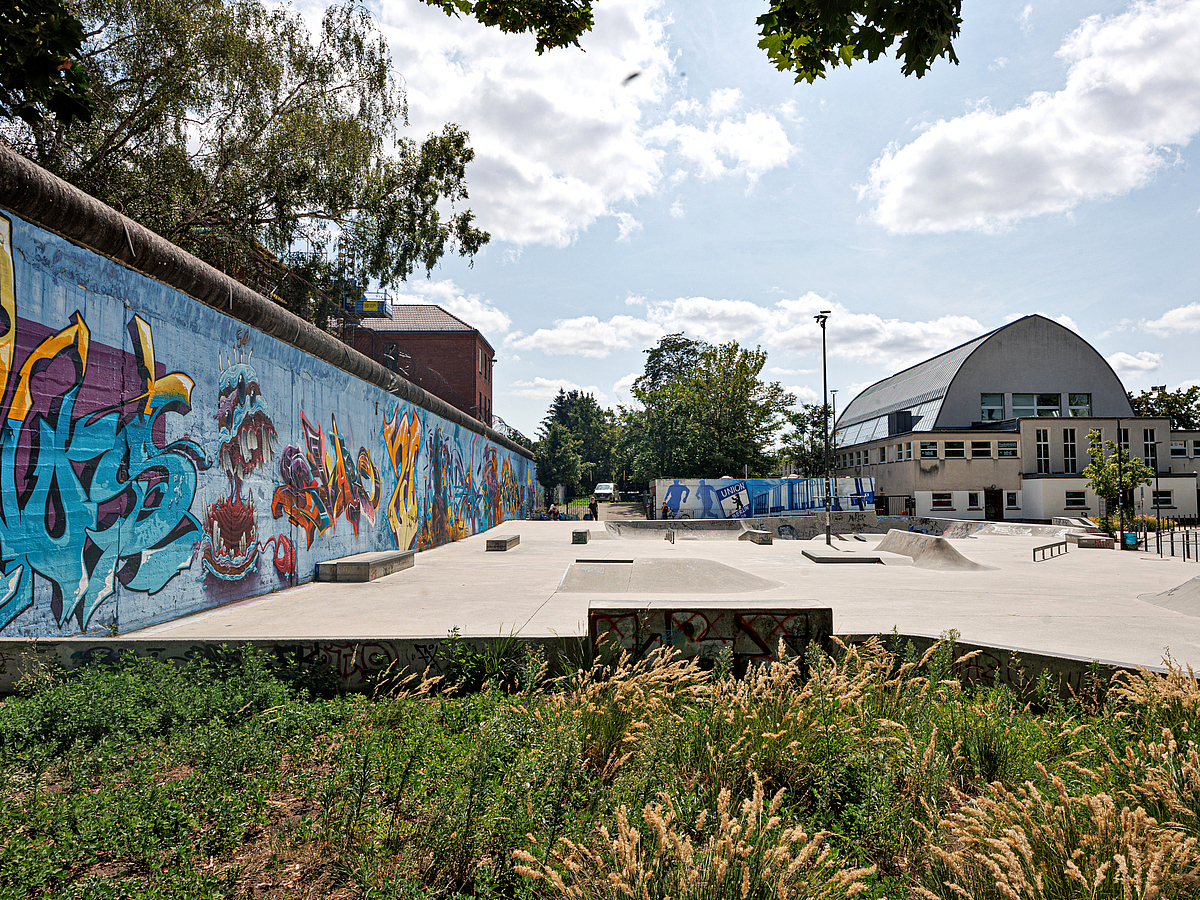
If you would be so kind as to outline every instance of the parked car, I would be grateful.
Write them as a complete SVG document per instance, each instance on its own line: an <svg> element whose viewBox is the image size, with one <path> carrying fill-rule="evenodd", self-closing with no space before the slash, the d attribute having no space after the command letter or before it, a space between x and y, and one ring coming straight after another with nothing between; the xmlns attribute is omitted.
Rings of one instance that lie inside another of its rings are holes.
<svg viewBox="0 0 1200 900"><path fill-rule="evenodd" d="M618 493L614 483L598 483L593 492L599 501L614 502L618 500Z"/></svg>

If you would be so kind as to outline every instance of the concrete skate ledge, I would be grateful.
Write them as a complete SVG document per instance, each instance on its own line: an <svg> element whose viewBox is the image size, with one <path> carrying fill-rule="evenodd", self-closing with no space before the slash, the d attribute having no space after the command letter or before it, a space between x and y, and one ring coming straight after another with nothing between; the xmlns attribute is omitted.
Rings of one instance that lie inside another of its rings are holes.
<svg viewBox="0 0 1200 900"><path fill-rule="evenodd" d="M415 550L392 550L386 551L366 552L317 564L317 580L321 582L369 582L413 566L415 562Z"/></svg>

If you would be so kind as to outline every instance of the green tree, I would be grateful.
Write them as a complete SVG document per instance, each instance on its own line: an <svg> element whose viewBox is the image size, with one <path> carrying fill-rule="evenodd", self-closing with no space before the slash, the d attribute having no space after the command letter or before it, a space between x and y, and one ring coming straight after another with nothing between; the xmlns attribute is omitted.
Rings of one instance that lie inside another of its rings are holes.
<svg viewBox="0 0 1200 900"><path fill-rule="evenodd" d="M1169 417L1175 430L1200 430L1200 386L1193 386L1189 388L1180 388L1173 391L1159 390L1143 391L1136 397L1131 391L1128 395L1136 416Z"/></svg>
<svg viewBox="0 0 1200 900"><path fill-rule="evenodd" d="M1128 450L1119 448L1114 441L1103 441L1100 430L1091 430L1088 435L1088 453L1091 461L1082 473L1087 480L1088 485L1100 498L1104 499L1108 510L1116 509L1119 497L1125 497L1123 504L1127 522L1132 519L1133 511L1130 499L1134 487L1152 483L1155 472L1140 458L1131 455Z"/></svg>
<svg viewBox="0 0 1200 900"><path fill-rule="evenodd" d="M561 425L576 440L581 461L582 482L586 492L590 492L598 481L613 481L615 426L613 414L600 406L593 395L579 390L566 391L562 388L553 400L542 425L543 433L554 423Z"/></svg>
<svg viewBox="0 0 1200 900"><path fill-rule="evenodd" d="M714 476L739 473L748 465L753 475L768 474L776 462L771 449L785 414L796 400L777 383L763 382L760 376L767 357L761 349L749 350L731 342L714 347L676 335L667 335L647 355L646 370L631 389L639 407L621 410L622 453L637 478Z"/></svg>
<svg viewBox="0 0 1200 900"><path fill-rule="evenodd" d="M88 93L89 79L86 67L80 63L80 52L84 37L83 25L67 6L58 0L9 0L0 7L0 117L21 120L30 125L38 125L48 118L47 112L61 125L68 126L75 121L90 121L94 105Z"/></svg>
<svg viewBox="0 0 1200 900"><path fill-rule="evenodd" d="M364 8L350 0L328 7L314 36L296 11L255 0L93 0L82 13L88 37L82 50L96 111L90 122L72 127L45 119L14 130L13 142L20 152L237 278L277 259L305 239L321 248L335 236L358 257L360 277L387 282L405 278L418 268L431 270L448 251L472 256L489 238L460 206L467 200L466 169L473 157L465 132L452 124L418 142L402 133L407 124L406 96L392 78L388 46Z"/></svg>
<svg viewBox="0 0 1200 900"><path fill-rule="evenodd" d="M550 489L559 484L564 485L569 495L579 486L582 469L582 459L579 453L578 442L565 427L556 422L550 422L548 426L544 427L535 448L535 460L538 480L545 488Z"/></svg>
<svg viewBox="0 0 1200 900"><path fill-rule="evenodd" d="M782 436L779 454L781 461L794 467L798 475L808 478L825 477L825 416L829 407L816 404L803 404L797 409L788 411L785 418L791 429ZM831 466L836 447L830 419L830 454Z"/></svg>

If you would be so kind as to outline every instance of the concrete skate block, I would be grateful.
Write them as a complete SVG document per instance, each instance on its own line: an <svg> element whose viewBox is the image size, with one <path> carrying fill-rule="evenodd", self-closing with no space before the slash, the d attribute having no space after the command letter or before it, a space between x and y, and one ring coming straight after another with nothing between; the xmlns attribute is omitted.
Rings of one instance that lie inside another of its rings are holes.
<svg viewBox="0 0 1200 900"><path fill-rule="evenodd" d="M506 551L516 546L520 543L520 535L504 535L488 538L486 544L486 551Z"/></svg>

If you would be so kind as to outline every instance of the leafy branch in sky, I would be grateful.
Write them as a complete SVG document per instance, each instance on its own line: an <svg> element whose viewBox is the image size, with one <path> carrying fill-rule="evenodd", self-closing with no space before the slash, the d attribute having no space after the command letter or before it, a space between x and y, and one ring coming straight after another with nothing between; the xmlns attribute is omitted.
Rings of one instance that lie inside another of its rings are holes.
<svg viewBox="0 0 1200 900"><path fill-rule="evenodd" d="M75 121L90 121L92 114L92 103L88 95L89 77L86 69L79 61L79 51L84 38L83 24L60 0L8 0L0 6L0 118L22 120L31 125L43 122L48 111L60 124L69 125Z"/></svg>

